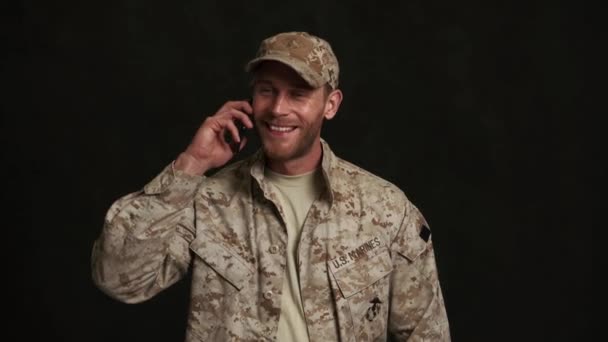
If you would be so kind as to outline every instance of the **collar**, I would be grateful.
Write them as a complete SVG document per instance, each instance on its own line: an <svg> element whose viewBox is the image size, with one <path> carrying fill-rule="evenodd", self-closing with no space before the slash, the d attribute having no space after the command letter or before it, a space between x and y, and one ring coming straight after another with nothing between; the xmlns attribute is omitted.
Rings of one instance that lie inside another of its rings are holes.
<svg viewBox="0 0 608 342"><path fill-rule="evenodd" d="M334 199L334 189L336 189L336 183L332 176L337 160L337 158L325 140L321 138L320 140L322 147L322 155L321 166L325 187L328 191L326 192L330 207L332 206ZM267 185L264 179L265 160L263 151L261 148L250 158L250 174L257 182L266 197L269 197L270 190Z"/></svg>

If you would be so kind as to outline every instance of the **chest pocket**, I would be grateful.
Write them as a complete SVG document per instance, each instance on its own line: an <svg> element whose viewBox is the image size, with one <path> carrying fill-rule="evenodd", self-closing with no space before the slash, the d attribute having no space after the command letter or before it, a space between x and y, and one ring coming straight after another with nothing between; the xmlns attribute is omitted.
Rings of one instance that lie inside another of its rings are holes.
<svg viewBox="0 0 608 342"><path fill-rule="evenodd" d="M355 261L336 267L341 264L335 260L329 262L328 267L342 296L337 300L337 304L340 308L338 314L342 325L351 322L356 341L382 341L386 339L386 335L389 303L390 274L393 269L390 254L386 246L382 246L375 254L363 257Z"/></svg>
<svg viewBox="0 0 608 342"><path fill-rule="evenodd" d="M226 247L219 241L209 234L201 233L190 245L190 249L197 255L216 273L238 290L241 290L246 285L253 274L252 270L247 265L240 256Z"/></svg>

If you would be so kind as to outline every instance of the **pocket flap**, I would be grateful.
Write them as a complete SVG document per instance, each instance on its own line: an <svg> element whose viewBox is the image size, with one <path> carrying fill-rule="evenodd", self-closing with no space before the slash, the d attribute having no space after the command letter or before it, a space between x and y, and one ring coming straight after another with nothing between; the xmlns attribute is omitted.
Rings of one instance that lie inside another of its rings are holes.
<svg viewBox="0 0 608 342"><path fill-rule="evenodd" d="M392 245L391 249L402 255L411 262L417 259L427 248L430 235L430 229L425 225L421 225L417 227L412 225L405 229L395 240Z"/></svg>
<svg viewBox="0 0 608 342"><path fill-rule="evenodd" d="M399 244L394 247L398 253L402 255L406 258L411 262L417 259L419 255L423 253L427 249L427 245L425 241L415 236L412 240L404 244Z"/></svg>
<svg viewBox="0 0 608 342"><path fill-rule="evenodd" d="M203 233L196 238L190 245L190 249L196 254L203 259L204 262L239 290L240 290L246 285L253 273L250 267L243 261L241 257L224 246L212 236Z"/></svg>
<svg viewBox="0 0 608 342"><path fill-rule="evenodd" d="M344 266L337 268L333 265L331 260L328 263L328 267L333 275L344 297L347 298L357 293L370 286L393 271L391 258L387 248L383 247L377 254L365 259L363 258Z"/></svg>

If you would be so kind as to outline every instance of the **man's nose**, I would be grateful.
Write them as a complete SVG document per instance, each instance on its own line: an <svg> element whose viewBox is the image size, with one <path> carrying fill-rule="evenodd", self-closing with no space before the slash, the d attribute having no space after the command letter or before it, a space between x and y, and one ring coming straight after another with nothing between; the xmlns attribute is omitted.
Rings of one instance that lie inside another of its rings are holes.
<svg viewBox="0 0 608 342"><path fill-rule="evenodd" d="M289 113L288 107L289 109L289 102L287 97L283 94L277 94L275 98L274 99L272 106L272 113L277 116L281 116L286 115Z"/></svg>

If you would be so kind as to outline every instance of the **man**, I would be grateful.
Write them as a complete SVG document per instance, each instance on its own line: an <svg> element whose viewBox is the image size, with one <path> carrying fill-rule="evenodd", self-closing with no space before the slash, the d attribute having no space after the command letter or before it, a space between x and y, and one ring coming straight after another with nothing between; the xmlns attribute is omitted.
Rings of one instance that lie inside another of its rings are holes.
<svg viewBox="0 0 608 342"><path fill-rule="evenodd" d="M339 65L330 45L324 40L304 32L287 32L265 39L261 44L256 57L245 68L252 73L252 101L231 101L205 120L188 147L158 176L140 191L117 200L109 210L103 230L92 251L93 280L107 295L132 304L148 299L177 281L192 267L192 289L187 334L187 341L381 341L386 340L449 341L449 327L438 278L429 228L421 214L397 187L335 156L320 135L323 120L334 118L344 95L338 88ZM225 167L212 176L204 176L208 170L224 166L235 155L224 133L242 149L246 143L236 126L241 124L258 132L263 147L254 156Z"/></svg>

